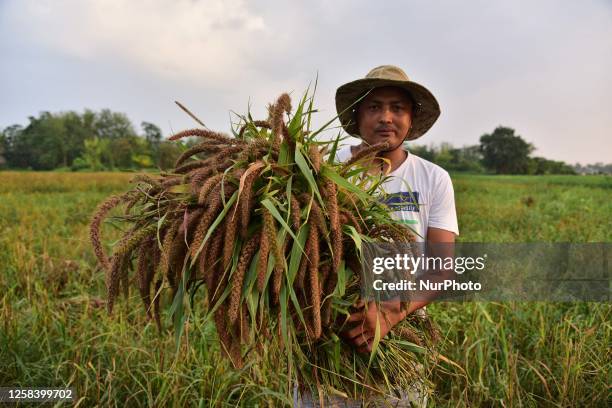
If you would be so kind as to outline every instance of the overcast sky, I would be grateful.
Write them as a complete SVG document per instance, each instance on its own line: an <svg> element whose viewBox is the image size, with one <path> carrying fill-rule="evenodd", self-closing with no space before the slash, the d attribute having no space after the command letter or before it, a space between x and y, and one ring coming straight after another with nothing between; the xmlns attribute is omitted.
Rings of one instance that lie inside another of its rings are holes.
<svg viewBox="0 0 612 408"><path fill-rule="evenodd" d="M418 143L449 142L457 146L476 144L483 133L490 133L498 125L508 126L537 147L535 154L572 163L612 162L612 0L560 1L373 1L337 0L284 1L200 0L0 0L0 128L16 123L26 125L28 116L47 110L51 112L107 108L126 113L137 126L143 120L158 124L166 135L195 124L173 104L174 99L183 102L212 129L229 131L229 111L245 112L250 100L255 116L264 117L265 105L286 90L298 98L318 73L317 123L323 123L335 115L334 94L339 85L364 76L374 65L399 64L411 78L430 89L442 106L442 117Z"/></svg>

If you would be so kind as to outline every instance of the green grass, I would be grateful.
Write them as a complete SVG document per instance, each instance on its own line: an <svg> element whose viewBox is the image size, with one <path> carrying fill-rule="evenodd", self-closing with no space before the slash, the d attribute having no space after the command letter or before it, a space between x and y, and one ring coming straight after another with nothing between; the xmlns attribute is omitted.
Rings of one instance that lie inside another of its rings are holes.
<svg viewBox="0 0 612 408"><path fill-rule="evenodd" d="M170 331L160 338L154 326L146 322L137 294L118 303L114 317L108 317L102 304L104 297L103 272L97 268L89 245L87 224L94 208L105 196L123 190L132 174L13 173L3 171L0 192L0 386L75 386L81 406L101 405L134 406L245 406L290 404L290 399L274 392L284 380L274 366L247 366L242 373L232 370L219 353L212 326L196 318L190 322L177 354ZM445 358L429 375L436 387L432 401L437 406L605 406L609 395L611 326L610 305L591 303L438 303L428 308L446 338L439 348ZM548 176L543 177L455 175L454 181L462 242L611 242L612 185L610 177ZM104 230L109 243L119 234L108 227Z"/></svg>
<svg viewBox="0 0 612 408"><path fill-rule="evenodd" d="M496 176L456 175L453 180L454 184L460 232L459 240L463 242L612 242L612 178L605 176Z"/></svg>

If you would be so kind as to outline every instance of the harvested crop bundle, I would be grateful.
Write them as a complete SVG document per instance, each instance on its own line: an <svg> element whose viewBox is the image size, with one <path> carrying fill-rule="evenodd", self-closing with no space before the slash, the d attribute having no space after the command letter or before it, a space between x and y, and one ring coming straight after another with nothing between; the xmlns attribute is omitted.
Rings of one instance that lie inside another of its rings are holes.
<svg viewBox="0 0 612 408"><path fill-rule="evenodd" d="M91 238L97 258L106 271L108 295L108 313L112 312L120 287L126 291L130 273L135 263L136 283L146 310L160 324L160 295L169 289L173 297L174 322L184 323L182 304L201 286L206 289L208 310L216 326L220 347L236 368L243 367L247 362L273 358L288 379L286 392L294 384L327 389L355 396L357 383L377 392L389 392L391 380L408 386L416 373L410 368L415 362L414 330L399 328L385 339L377 339L372 356L361 356L337 337L351 308L360 296L359 255L362 241L369 240L412 242L412 231L391 219L388 208L377 198L376 190L385 177L368 172L363 160L385 148L386 144L373 146L348 163L334 162L339 139L323 142L315 139L321 130L310 132L312 97L304 96L292 114L290 97L283 93L269 109L270 117L265 121L254 121L247 115L232 136L202 129L192 129L175 134L170 140L194 137L201 141L180 155L173 171L157 176L141 176L135 180L135 188L121 196L113 196L99 206L91 225ZM126 214L115 217L128 231L115 247L110 258L103 249L100 234L101 223L114 206L126 204ZM403 332L410 333L411 338L401 338ZM285 353L274 353L280 347Z"/></svg>

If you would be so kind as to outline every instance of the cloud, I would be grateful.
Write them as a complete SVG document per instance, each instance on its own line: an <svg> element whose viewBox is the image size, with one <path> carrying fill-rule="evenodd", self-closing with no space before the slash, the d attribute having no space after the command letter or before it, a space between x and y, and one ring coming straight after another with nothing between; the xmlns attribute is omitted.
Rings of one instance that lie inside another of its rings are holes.
<svg viewBox="0 0 612 408"><path fill-rule="evenodd" d="M244 0L219 0L203 1L181 0L149 0L129 2L118 0L21 0L7 3L3 12L5 21L12 25L13 30L30 41L74 57L95 61L104 58L114 59L170 79L176 78L205 81L211 84L217 84L238 75L248 67L244 57L246 44L255 40L268 41L269 35L263 17L250 10Z"/></svg>
<svg viewBox="0 0 612 408"><path fill-rule="evenodd" d="M416 81L429 88L442 104L442 116L422 143L450 141L457 145L477 143L478 137L501 123L516 128L517 132L541 149L537 154L567 160L608 160L609 153L599 147L609 138L610 116L605 110L607 97L612 91L608 73L612 68L610 46L612 9L608 0L587 0L581 3L546 0L535 3L525 0L499 3L482 0L426 2L419 1L385 2L384 7L367 0L284 2L273 0L145 0L133 2L126 0L0 0L0 50L4 59L0 66L2 94L0 122L14 123L39 110L76 109L86 106L113 107L145 120L155 117L171 120L175 128L183 127L182 112L173 117L168 107L175 98L189 105L212 128L227 129L227 110L245 111L249 101L257 118L265 115L265 105L285 90L297 98L318 73L315 124L322 124L335 115L334 94L338 85L363 76L374 66L391 63L401 66Z"/></svg>

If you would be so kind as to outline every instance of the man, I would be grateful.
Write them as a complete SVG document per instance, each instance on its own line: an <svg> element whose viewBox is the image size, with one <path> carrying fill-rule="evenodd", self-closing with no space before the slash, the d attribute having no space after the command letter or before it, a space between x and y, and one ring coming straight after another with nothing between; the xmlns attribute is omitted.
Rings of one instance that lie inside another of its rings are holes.
<svg viewBox="0 0 612 408"><path fill-rule="evenodd" d="M382 186L383 191L392 197L388 202L394 210L391 216L412 228L417 233L417 241L429 243L453 243L459 232L456 215L452 182L447 172L440 167L408 152L402 147L405 141L419 138L430 129L440 115L439 105L434 96L424 87L410 80L403 70L394 66L387 65L374 68L364 78L342 85L336 91L336 106L341 124L348 134L361 138L363 142L360 146L346 147L337 152L337 160L345 161L362 148L387 141L388 148L381 152L375 160L389 179ZM343 333L344 338L362 352L371 352L377 323L379 321L381 338L408 315L424 307L429 302L425 300L413 300L403 309L399 300L381 302L381 311L373 301L366 305L359 305L359 309L349 317L352 327ZM421 390L403 390L404 398L394 401L392 405L400 406L426 403L426 399ZM357 401L333 401L331 406L357 406ZM314 406L310 397L304 406Z"/></svg>
<svg viewBox="0 0 612 408"><path fill-rule="evenodd" d="M399 221L406 224L416 232L417 241L429 243L453 243L459 232L456 214L452 182L447 172L438 166L406 151L403 146L405 141L418 139L430 129L440 115L440 108L434 96L423 86L410 80L403 70L394 66L387 65L374 68L363 78L343 85L336 91L336 106L342 126L347 133L362 139L362 145L341 149L337 154L338 161L346 161L361 148L387 141L388 147L378 155L382 170L390 178L382 186L383 191L392 197L388 202L394 210L392 216ZM424 307L429 302L425 300L411 301L404 310L399 300L382 302L380 311L372 301L367 305L360 305L359 310L351 315L348 321L355 325L344 333L344 338L361 352L371 352L377 321L381 325L380 334L383 338L393 327L409 315Z"/></svg>

